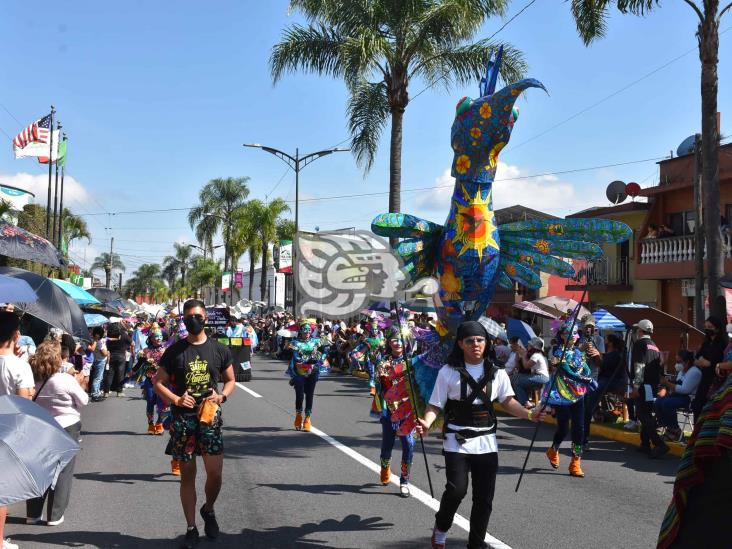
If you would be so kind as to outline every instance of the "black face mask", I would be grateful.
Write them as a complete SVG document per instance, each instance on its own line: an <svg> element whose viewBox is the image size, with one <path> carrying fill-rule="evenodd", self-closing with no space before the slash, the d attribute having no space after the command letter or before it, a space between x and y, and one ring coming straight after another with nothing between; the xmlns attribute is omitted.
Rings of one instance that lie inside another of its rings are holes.
<svg viewBox="0 0 732 549"><path fill-rule="evenodd" d="M714 330L706 329L704 331L707 337L711 339L712 338L713 338L716 332Z"/></svg>
<svg viewBox="0 0 732 549"><path fill-rule="evenodd" d="M194 336L199 334L203 331L205 323L203 317L200 315L193 315L184 317L184 324L188 332Z"/></svg>

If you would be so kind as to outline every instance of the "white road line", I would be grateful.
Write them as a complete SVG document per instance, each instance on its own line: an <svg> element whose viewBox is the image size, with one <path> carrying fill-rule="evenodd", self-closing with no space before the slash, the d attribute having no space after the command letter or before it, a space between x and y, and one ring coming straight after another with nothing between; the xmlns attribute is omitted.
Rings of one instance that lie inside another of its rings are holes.
<svg viewBox="0 0 732 549"><path fill-rule="evenodd" d="M376 474L380 474L380 465L372 461L338 441L326 433L314 427L311 427L311 433L315 434L345 454L369 469ZM413 485L410 485L410 492L413 497L431 509L435 511L439 509L440 502L425 492ZM484 541L493 549L511 549L511 547L487 533ZM453 523L468 533L470 528L469 520L456 513ZM392 484L399 486L399 477L392 473L390 480Z"/></svg>
<svg viewBox="0 0 732 549"><path fill-rule="evenodd" d="M235 383L238 387L251 395L255 398L262 398L262 395L259 394L240 383Z"/></svg>

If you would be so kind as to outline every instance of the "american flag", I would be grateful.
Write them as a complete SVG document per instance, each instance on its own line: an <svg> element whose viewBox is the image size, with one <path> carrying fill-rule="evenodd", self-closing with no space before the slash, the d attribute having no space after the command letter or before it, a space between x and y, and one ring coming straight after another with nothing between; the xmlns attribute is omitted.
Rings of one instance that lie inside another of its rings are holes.
<svg viewBox="0 0 732 549"><path fill-rule="evenodd" d="M21 150L29 144L34 142L43 143L47 143L49 139L50 133L51 116L50 114L34 122L22 130L13 140L13 145Z"/></svg>

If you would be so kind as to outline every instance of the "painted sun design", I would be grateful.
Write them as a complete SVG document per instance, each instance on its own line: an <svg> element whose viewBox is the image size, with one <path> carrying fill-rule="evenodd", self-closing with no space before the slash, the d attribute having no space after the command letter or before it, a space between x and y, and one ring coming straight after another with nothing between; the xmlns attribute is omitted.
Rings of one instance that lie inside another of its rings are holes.
<svg viewBox="0 0 732 549"><path fill-rule="evenodd" d="M499 248L494 235L497 230L494 217L494 213L491 208L492 190L488 192L485 198L481 198L481 191L479 186L474 197L471 197L463 187L463 194L466 204L458 206L457 213L455 237L453 239L454 243L461 243L462 247L458 255L462 255L469 250L476 250L480 260L484 252L489 248L496 250Z"/></svg>
<svg viewBox="0 0 732 549"><path fill-rule="evenodd" d="M536 241L536 242L534 246L540 253L547 254L550 252L550 245L548 241L544 239Z"/></svg>

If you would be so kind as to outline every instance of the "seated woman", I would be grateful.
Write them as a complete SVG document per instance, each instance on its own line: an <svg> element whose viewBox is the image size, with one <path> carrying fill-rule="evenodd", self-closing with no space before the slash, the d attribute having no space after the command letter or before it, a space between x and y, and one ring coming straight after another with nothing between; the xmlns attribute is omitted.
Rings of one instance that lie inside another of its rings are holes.
<svg viewBox="0 0 732 549"><path fill-rule="evenodd" d="M549 375L548 364L546 358L543 354L544 341L541 338L535 337L528 341L528 348L524 362L527 368L531 368L529 373L518 373L515 377L513 383L516 398L522 405L526 406L528 399L527 393L531 387L537 385L542 386L549 381Z"/></svg>
<svg viewBox="0 0 732 549"><path fill-rule="evenodd" d="M678 440L681 434L677 418L677 410L689 406L701 380L701 370L694 363L694 354L686 350L677 352L677 368L678 374L675 381L664 378L660 379L663 387L659 393L659 397L655 401L655 407L658 423L666 427L666 439L671 440Z"/></svg>

